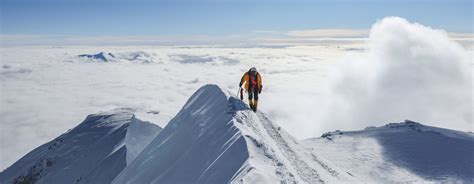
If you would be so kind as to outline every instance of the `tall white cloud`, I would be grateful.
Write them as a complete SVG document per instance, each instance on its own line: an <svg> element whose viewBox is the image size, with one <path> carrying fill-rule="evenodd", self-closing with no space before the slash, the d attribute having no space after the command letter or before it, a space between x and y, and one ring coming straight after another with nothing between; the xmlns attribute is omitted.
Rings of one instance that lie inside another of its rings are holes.
<svg viewBox="0 0 474 184"><path fill-rule="evenodd" d="M470 60L466 51L457 43L451 40L445 31L437 30L415 23L411 23L400 17L387 17L373 25L370 31L367 57L344 62L335 76L335 83L331 88L334 95L331 99L326 114L322 121L326 127L337 127L345 129L361 128L361 124L367 126L377 123L396 122L405 119L410 119L432 125L468 131L473 131L472 119L472 82Z"/></svg>

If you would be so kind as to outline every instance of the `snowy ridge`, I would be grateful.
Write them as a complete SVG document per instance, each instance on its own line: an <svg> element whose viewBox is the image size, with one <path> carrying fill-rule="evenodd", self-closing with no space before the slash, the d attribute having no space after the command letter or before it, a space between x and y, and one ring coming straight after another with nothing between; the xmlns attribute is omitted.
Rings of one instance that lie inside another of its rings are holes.
<svg viewBox="0 0 474 184"><path fill-rule="evenodd" d="M408 128L421 132L431 132L443 135L448 137L462 139L466 139L470 140L474 139L474 135L473 133L463 132L447 129L430 126L424 125L420 123L409 120L405 120L404 122L400 123L390 123L386 125L385 126L385 127L394 128Z"/></svg>
<svg viewBox="0 0 474 184"><path fill-rule="evenodd" d="M133 142L141 142L145 144L150 141L161 130L158 126L136 119L132 113L125 109L118 109L114 110L90 115L80 124L71 130L32 151L9 167L0 174L0 183L109 183L126 166L128 159L134 159L136 156L136 152L141 152L144 146L129 144ZM148 131L142 131L138 134L137 130L144 130Z"/></svg>
<svg viewBox="0 0 474 184"><path fill-rule="evenodd" d="M424 182L428 181L473 182L473 167L474 141L472 134L426 126L408 120L402 123L394 123L381 127L373 127L360 131L337 131L325 134L321 138L299 141L284 131L261 112L254 113L249 110L247 105L214 85L207 85L200 88L188 101L177 115L135 160L120 173L112 183L313 183L368 182Z"/></svg>
<svg viewBox="0 0 474 184"><path fill-rule="evenodd" d="M324 160L302 147L298 141L273 123L261 112L254 113L241 101L224 92L215 85L206 85L197 91L188 101L177 115L134 161L122 171L112 183L250 183L276 183L280 182L293 183L318 183L342 181L351 181L351 177L344 172L339 172Z"/></svg>
<svg viewBox="0 0 474 184"><path fill-rule="evenodd" d="M474 134L429 126L408 120L400 123L392 123L379 127L367 127L366 129L358 131L337 131L325 133L319 138L310 139L303 141L308 148L313 152L318 153L331 161L332 164L348 172L352 176L366 182L424 182L428 181L445 182L453 182L470 183L474 182Z"/></svg>
<svg viewBox="0 0 474 184"><path fill-rule="evenodd" d="M161 132L143 151L137 158L114 179L113 183L187 183L191 182L198 183L222 183L229 182L233 175L235 174L248 158L248 154L245 141L237 128L232 123L233 118L232 113L228 112L229 104L225 95L216 85L208 85L200 89L191 97L183 108L168 124Z"/></svg>
<svg viewBox="0 0 474 184"><path fill-rule="evenodd" d="M303 147L300 142L270 121L263 113L257 111L257 114L241 111L236 114L237 125L247 141L249 146L250 159L246 168L251 168L246 173L234 178L234 181L238 183L248 183L261 182L266 183L271 182L276 183L280 182L291 183L318 183L348 181L353 181L355 180L344 172L337 171L338 169L331 166L327 161L322 159L314 153L310 152Z"/></svg>
<svg viewBox="0 0 474 184"><path fill-rule="evenodd" d="M474 134L467 132L462 132L454 130L447 129L430 126L424 125L418 122L413 121L409 120L405 120L404 122L396 123L390 123L385 125L381 127L367 127L361 131L342 131L338 130L331 132L324 133L321 137L323 138L330 139L334 136L345 134L376 134L381 132L392 131L404 131L411 130L419 132L425 132L425 133L429 132L442 135L447 137L461 139L465 139L470 140L474 139Z"/></svg>

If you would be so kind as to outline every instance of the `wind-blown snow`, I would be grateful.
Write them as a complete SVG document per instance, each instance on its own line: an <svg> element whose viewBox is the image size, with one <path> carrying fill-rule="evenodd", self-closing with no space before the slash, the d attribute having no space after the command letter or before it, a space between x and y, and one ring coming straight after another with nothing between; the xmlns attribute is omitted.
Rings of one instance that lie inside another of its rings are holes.
<svg viewBox="0 0 474 184"><path fill-rule="evenodd" d="M118 109L88 116L83 122L71 130L32 151L0 173L0 183L106 183L110 183L122 169L126 167L127 163L135 158L138 153L154 138L161 129L158 126L136 119L133 114L126 110L122 109ZM136 146L135 143L141 143Z"/></svg>

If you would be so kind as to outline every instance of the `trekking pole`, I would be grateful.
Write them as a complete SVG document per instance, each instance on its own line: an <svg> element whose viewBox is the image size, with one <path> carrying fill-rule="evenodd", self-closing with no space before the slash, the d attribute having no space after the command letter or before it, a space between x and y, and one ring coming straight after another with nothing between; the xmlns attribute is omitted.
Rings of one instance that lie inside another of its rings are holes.
<svg viewBox="0 0 474 184"><path fill-rule="evenodd" d="M240 99L243 100L243 90L240 86Z"/></svg>
<svg viewBox="0 0 474 184"><path fill-rule="evenodd" d="M240 94L240 99L243 100L243 93L242 95L243 91L242 87L239 87L237 94L237 97L239 97L239 92Z"/></svg>
<svg viewBox="0 0 474 184"><path fill-rule="evenodd" d="M239 95L241 87L239 87L236 97L239 97Z"/></svg>

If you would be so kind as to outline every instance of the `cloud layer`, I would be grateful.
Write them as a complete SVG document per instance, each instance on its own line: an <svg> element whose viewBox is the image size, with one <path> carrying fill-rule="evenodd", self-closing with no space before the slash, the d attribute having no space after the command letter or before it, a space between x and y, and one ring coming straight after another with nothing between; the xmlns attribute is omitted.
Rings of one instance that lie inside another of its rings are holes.
<svg viewBox="0 0 474 184"><path fill-rule="evenodd" d="M291 37L304 37L323 38L366 38L369 32L368 30L347 29L315 29L313 30L296 30L290 31L286 34Z"/></svg>

